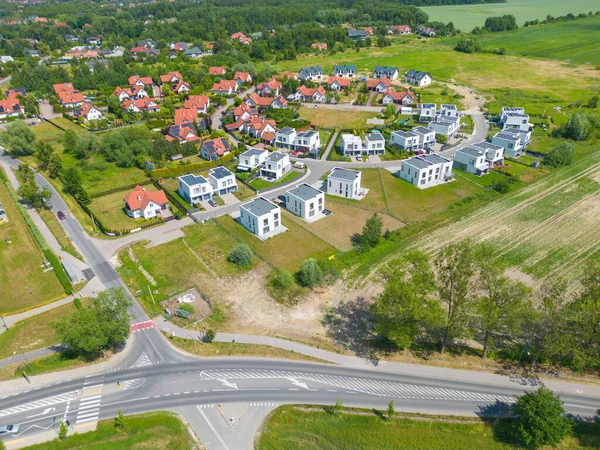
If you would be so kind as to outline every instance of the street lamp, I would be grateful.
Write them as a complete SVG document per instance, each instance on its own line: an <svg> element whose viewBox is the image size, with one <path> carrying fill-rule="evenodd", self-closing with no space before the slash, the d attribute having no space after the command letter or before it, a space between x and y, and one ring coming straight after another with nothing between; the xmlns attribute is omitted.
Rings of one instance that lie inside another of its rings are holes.
<svg viewBox="0 0 600 450"><path fill-rule="evenodd" d="M9 328L5 321L4 317L2 316L0 316L0 320L1 319L3 323L5 328L8 330Z"/></svg>

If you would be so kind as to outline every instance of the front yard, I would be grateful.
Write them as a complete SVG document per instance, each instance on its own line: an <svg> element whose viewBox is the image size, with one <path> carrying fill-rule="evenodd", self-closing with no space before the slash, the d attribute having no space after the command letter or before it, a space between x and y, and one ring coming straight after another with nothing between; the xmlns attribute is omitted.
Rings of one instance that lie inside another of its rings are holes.
<svg viewBox="0 0 600 450"><path fill-rule="evenodd" d="M291 170L279 180L272 182L265 180L261 178L257 178L248 184L258 191L263 190L267 190L283 184L289 183L303 176L305 172L294 171L296 170Z"/></svg>

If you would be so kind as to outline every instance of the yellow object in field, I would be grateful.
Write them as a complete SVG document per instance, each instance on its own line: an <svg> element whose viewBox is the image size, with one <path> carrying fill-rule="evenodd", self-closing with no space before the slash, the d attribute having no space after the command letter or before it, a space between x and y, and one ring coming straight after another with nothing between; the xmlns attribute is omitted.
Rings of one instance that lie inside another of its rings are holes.
<svg viewBox="0 0 600 450"><path fill-rule="evenodd" d="M329 262L330 261L335 259L335 255L332 255L328 257Z"/></svg>

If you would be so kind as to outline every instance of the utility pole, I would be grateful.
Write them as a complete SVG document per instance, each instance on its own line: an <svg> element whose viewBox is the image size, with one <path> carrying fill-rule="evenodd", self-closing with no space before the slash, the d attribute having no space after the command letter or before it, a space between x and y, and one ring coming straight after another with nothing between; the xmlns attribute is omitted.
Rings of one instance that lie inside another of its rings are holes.
<svg viewBox="0 0 600 450"><path fill-rule="evenodd" d="M4 317L2 316L0 316L0 320L1 319L3 323L5 328L8 330L9 328L5 321Z"/></svg>

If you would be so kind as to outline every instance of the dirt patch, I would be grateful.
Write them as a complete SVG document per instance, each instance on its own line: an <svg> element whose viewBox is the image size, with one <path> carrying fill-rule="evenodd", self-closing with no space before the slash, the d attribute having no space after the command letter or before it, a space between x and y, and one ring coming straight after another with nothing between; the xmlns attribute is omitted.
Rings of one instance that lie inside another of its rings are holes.
<svg viewBox="0 0 600 450"><path fill-rule="evenodd" d="M537 289L540 285L539 281L534 280L532 277L514 268L512 268L505 271L505 276L513 280L521 282L527 286L533 289Z"/></svg>
<svg viewBox="0 0 600 450"><path fill-rule="evenodd" d="M190 314L189 319L179 318L173 318L174 321L181 322L177 325L187 325L194 322L200 322L209 317L212 311L209 304L195 288L170 298L170 299L161 302L161 306L169 311L174 316L177 309L181 309L185 305L189 305L194 309Z"/></svg>

